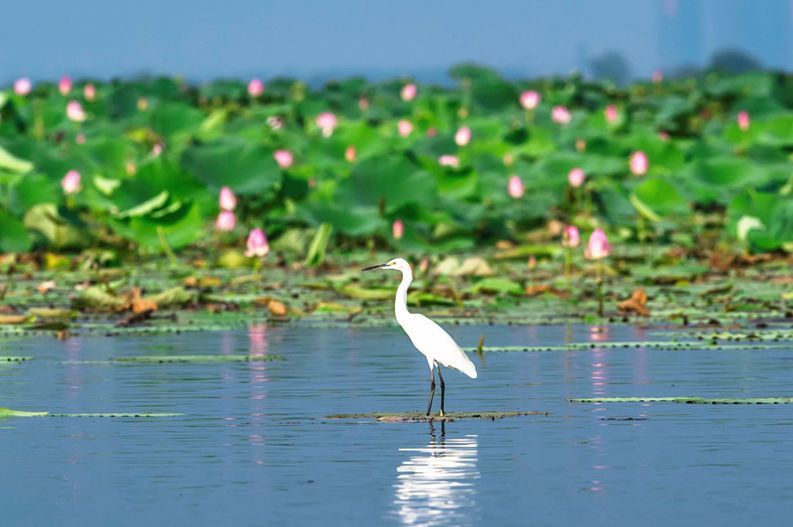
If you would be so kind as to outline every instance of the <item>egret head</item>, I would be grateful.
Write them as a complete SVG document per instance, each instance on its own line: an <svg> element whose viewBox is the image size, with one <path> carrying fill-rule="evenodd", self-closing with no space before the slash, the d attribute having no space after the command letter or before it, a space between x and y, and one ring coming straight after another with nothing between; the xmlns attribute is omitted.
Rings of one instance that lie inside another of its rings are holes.
<svg viewBox="0 0 793 527"><path fill-rule="evenodd" d="M381 269L395 270L400 271L404 273L412 271L408 262L402 258L395 258L383 264L376 265L364 268L362 271L367 271Z"/></svg>

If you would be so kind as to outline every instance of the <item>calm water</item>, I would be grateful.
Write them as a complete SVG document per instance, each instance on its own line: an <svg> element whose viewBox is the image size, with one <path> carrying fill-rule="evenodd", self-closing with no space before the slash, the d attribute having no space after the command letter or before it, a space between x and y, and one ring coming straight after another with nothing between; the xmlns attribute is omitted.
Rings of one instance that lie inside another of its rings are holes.
<svg viewBox="0 0 793 527"><path fill-rule="evenodd" d="M487 354L476 382L452 371L446 374L448 410L544 410L553 415L514 418L493 422L465 421L446 424L327 421L322 418L331 413L418 410L426 405L427 364L397 328L347 329L255 326L235 332L128 338L76 338L63 342L45 339L0 343L0 354L34 355L41 360L0 368L0 407L58 412L181 412L183 417L153 419L21 418L0 421L0 524L12 526L223 525L765 525L786 525L793 510L793 406L724 406L649 404L567 404L568 396L793 396L793 345L790 350L717 352L629 350ZM586 326L572 327L452 327L451 331L463 345L474 345L483 333L489 345L545 345L602 338L610 340L647 340L648 334L634 328L614 327L594 336ZM59 360L178 353L280 353L287 361L270 363L127 365L62 364Z"/></svg>

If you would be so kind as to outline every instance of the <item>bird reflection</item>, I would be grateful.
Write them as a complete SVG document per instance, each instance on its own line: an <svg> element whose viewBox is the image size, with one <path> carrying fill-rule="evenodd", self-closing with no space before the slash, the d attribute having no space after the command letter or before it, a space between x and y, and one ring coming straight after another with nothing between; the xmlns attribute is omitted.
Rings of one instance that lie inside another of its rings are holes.
<svg viewBox="0 0 793 527"><path fill-rule="evenodd" d="M395 500L396 512L404 524L429 526L445 524L456 525L464 523L469 509L475 505L475 480L479 478L477 463L478 446L476 435L446 439L444 424L441 422L441 433L438 438L431 423L430 430L432 439L425 448L402 448L399 452L407 452L413 454L397 468L397 482L395 486Z"/></svg>

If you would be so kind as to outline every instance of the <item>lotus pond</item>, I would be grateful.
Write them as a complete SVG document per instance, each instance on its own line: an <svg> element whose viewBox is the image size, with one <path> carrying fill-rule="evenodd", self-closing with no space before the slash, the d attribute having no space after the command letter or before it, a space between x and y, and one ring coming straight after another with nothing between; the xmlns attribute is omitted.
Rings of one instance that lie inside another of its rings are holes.
<svg viewBox="0 0 793 527"><path fill-rule="evenodd" d="M172 78L48 84L0 92L0 447L0 492L4 521L17 525L315 524L333 519L340 524L475 525L666 524L779 525L791 514L793 321L793 109L791 75L757 72L737 77L720 74L619 87L575 78L511 81L484 67L462 66L451 71L453 86L425 86L404 78L379 84L353 78L315 87L290 78L263 83L223 81L197 86ZM408 304L441 322L477 360L477 381L449 373L448 419L427 421L418 412L426 402L426 365L391 319L395 276L361 274L359 270L399 255L409 258L416 272ZM612 242L608 257L593 261L562 236L574 225L583 235L602 228ZM246 234L262 227L258 245L244 252Z"/></svg>
<svg viewBox="0 0 793 527"><path fill-rule="evenodd" d="M454 412L531 412L492 420L463 418L442 422L395 422L369 415L330 416L337 414L405 414L424 406L426 365L397 327L312 327L256 323L236 329L215 332L107 337L89 333L62 341L46 337L3 340L2 352L27 359L0 363L0 392L8 409L0 415L0 482L4 520L8 525L210 525L315 524L333 519L337 524L480 525L571 524L780 525L791 514L793 456L791 386L793 339L777 325L758 331L753 348L739 338L712 349L693 336L653 326L451 326L451 333L465 346L475 347L483 334L487 343L476 363L481 375L476 382L449 372L447 407ZM187 354L193 356L175 363L167 357ZM606 402L578 401L592 397Z"/></svg>

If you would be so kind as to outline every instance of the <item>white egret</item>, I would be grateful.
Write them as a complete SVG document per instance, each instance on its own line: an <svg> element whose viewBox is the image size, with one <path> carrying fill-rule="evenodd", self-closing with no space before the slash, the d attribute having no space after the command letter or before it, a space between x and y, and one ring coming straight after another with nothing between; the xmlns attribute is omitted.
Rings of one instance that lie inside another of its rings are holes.
<svg viewBox="0 0 793 527"><path fill-rule="evenodd" d="M434 372L437 368L441 389L441 417L445 412L445 383L440 369L440 365L457 369L471 378L477 378L477 372L474 365L464 352L444 329L432 320L421 314L409 312L407 308L407 295L409 287L413 279L411 267L407 261L401 258L397 258L383 264L367 267L362 271L382 269L401 271L402 279L396 293L395 304L395 315L397 321L407 334L413 344L426 358L429 364L431 380L428 406L426 415L430 416L435 388L435 377Z"/></svg>

